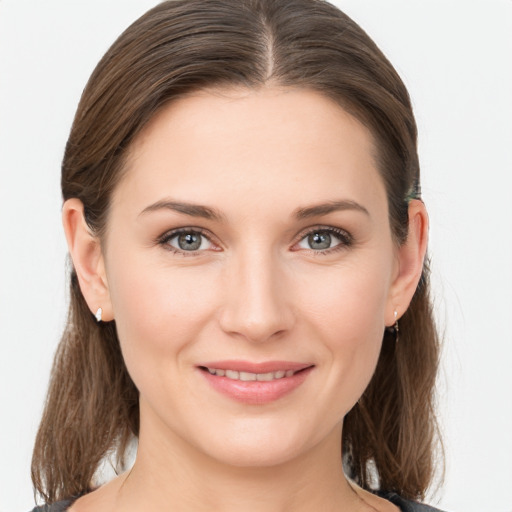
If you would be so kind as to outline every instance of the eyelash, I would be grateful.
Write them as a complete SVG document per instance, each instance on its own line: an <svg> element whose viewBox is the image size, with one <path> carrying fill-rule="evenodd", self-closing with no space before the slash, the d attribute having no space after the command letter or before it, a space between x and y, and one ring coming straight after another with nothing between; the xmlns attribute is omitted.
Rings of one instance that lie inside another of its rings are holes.
<svg viewBox="0 0 512 512"><path fill-rule="evenodd" d="M313 228L309 228L301 233L293 244L295 246L314 233L326 233L330 235L334 235L341 242L332 247L322 250L307 249L316 256L328 255L348 248L353 244L353 238L351 234L344 230L330 226L317 226ZM200 228L187 227L174 230L167 232L157 239L157 243L163 246L172 253L184 256L195 256L201 250L190 251L186 251L178 249L170 245L169 241L182 234L186 234L193 233L205 237L209 242L213 244L210 234Z"/></svg>
<svg viewBox="0 0 512 512"><path fill-rule="evenodd" d="M301 242L309 236L315 233L326 233L330 235L333 235L341 242L333 247L321 250L308 249L315 256L325 256L347 249L353 245L353 238L351 234L344 230L330 226L315 226L304 231L298 236L297 240L294 244L294 246Z"/></svg>
<svg viewBox="0 0 512 512"><path fill-rule="evenodd" d="M211 235L202 229L200 228L189 227L177 229L167 232L158 238L157 242L161 245L167 250L175 254L187 257L188 256L196 256L199 251L186 251L178 249L170 245L169 242L172 239L182 234L187 234L191 233L198 234L206 239L213 244Z"/></svg>

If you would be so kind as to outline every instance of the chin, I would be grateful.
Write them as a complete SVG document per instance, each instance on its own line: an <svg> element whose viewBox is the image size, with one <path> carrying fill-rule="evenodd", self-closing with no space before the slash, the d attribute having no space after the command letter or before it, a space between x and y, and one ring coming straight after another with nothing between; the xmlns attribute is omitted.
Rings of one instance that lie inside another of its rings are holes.
<svg viewBox="0 0 512 512"><path fill-rule="evenodd" d="M225 465L240 468L265 468L277 466L285 464L299 457L302 451L296 447L290 446L284 446L278 443L269 443L263 446L261 443L246 443L244 444L232 443L227 450L225 449L211 453L212 458Z"/></svg>
<svg viewBox="0 0 512 512"><path fill-rule="evenodd" d="M241 468L263 468L281 465L296 460L304 455L312 448L325 439L326 432L311 432L306 426L304 421L292 424L281 421L277 423L270 421L256 421L242 421L225 430L220 434L212 428L211 435L203 437L199 449L215 460L226 465Z"/></svg>

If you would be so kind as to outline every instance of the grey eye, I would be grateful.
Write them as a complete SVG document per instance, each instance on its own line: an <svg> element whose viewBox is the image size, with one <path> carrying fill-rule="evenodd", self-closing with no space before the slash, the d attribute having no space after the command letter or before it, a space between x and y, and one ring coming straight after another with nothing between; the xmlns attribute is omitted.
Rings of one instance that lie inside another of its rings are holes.
<svg viewBox="0 0 512 512"><path fill-rule="evenodd" d="M297 245L302 249L317 251L326 251L340 245L349 246L350 242L349 236L343 233L333 229L317 229L312 231L301 239L301 240Z"/></svg>
<svg viewBox="0 0 512 512"><path fill-rule="evenodd" d="M176 234L167 239L167 244L176 249L186 252L201 250L211 248L211 242L204 235L197 231L184 231Z"/></svg>
<svg viewBox="0 0 512 512"><path fill-rule="evenodd" d="M309 248L316 250L322 250L327 249L331 247L332 237L328 232L324 231L320 231L309 234L307 238L307 243L308 241Z"/></svg>
<svg viewBox="0 0 512 512"><path fill-rule="evenodd" d="M195 233L186 233L184 234L180 234L177 239L178 245L180 249L185 250L196 250L200 248L202 240L202 235Z"/></svg>

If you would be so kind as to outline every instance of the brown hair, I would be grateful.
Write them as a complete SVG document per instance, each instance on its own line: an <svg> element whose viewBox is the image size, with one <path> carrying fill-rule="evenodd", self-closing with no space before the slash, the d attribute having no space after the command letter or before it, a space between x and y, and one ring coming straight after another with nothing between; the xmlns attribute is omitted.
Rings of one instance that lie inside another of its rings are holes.
<svg viewBox="0 0 512 512"><path fill-rule="evenodd" d="M121 178L128 147L144 126L166 103L194 90L217 86L261 87L268 83L313 89L333 99L370 129L376 141L378 166L387 190L390 224L397 244L404 243L408 227L408 200L419 197L419 168L416 143L417 131L408 94L396 71L366 33L340 10L321 0L172 0L161 3L139 19L122 34L98 64L84 90L68 140L62 166L63 199L78 198L83 202L86 220L91 230L100 237L104 233L112 192ZM124 365L114 322L97 324L81 293L75 272L71 267L69 320L56 354L47 399L33 454L32 475L35 489L48 503L86 491L101 461L108 454L117 454L120 463L129 441L139 433L138 392ZM386 333L376 372L362 398L346 417L343 432L346 471L363 487L396 491L407 498L422 498L431 482L434 468L433 452L436 430L433 393L438 362L438 341L429 298L428 269L426 265L411 304L400 322L400 341L396 345L393 333Z"/></svg>

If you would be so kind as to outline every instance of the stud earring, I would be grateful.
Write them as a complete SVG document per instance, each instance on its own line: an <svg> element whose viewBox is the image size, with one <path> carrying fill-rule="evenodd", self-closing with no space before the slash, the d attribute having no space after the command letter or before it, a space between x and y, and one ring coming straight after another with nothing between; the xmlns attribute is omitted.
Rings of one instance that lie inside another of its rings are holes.
<svg viewBox="0 0 512 512"><path fill-rule="evenodd" d="M102 309L103 308L99 307L96 312L95 315L96 320L98 323L102 321Z"/></svg>
<svg viewBox="0 0 512 512"><path fill-rule="evenodd" d="M395 335L395 343L399 342L398 341L399 336L398 334L399 330L398 319L398 313L395 309L394 314L394 318L395 322L392 326L386 327L386 331L390 333L394 333Z"/></svg>

